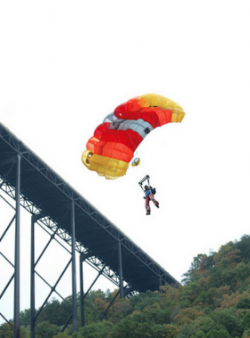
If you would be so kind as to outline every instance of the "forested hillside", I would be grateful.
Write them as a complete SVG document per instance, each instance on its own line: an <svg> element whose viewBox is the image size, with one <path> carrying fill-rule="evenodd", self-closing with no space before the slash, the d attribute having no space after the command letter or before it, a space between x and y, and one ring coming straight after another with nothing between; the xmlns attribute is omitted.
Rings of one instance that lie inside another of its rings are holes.
<svg viewBox="0 0 250 338"><path fill-rule="evenodd" d="M73 334L70 322L63 333L59 333L62 329L64 324L71 313L71 297L61 303L55 299L46 305L38 318L37 325L49 338L66 338L70 337L77 338L144 338L148 337L157 338L224 338L237 337L250 338L250 236L244 235L239 242L230 242L222 246L218 252L211 252L209 256L202 254L195 257L188 272L183 275L183 286L176 288L166 285L161 287L159 291L142 293L132 297L123 299L117 299L106 314L106 318L100 321L98 314L85 305L86 325ZM100 313L104 311L117 291L91 291L85 300ZM29 338L29 309L21 312L22 338ZM7 323L0 326L0 338L11 338L12 334L11 327ZM80 306L78 306L78 323L80 327ZM37 329L36 336L43 338L42 333Z"/></svg>

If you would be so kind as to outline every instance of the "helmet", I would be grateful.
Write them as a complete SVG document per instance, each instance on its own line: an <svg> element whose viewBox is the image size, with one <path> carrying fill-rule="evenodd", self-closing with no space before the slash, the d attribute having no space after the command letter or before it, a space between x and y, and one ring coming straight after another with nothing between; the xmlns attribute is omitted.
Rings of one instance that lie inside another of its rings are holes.
<svg viewBox="0 0 250 338"><path fill-rule="evenodd" d="M144 187L144 190L148 190L149 188L146 184Z"/></svg>

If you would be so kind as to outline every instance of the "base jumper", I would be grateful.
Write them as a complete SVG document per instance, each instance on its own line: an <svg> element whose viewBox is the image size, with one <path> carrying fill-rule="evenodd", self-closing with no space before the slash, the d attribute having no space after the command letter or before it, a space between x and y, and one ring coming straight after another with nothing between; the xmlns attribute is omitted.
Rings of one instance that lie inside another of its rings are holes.
<svg viewBox="0 0 250 338"><path fill-rule="evenodd" d="M146 200L145 203L145 207L147 212L146 215L150 215L151 211L150 205L150 201L152 201L157 208L159 208L159 202L155 200L154 195L156 192L156 188L152 188L151 186L147 186L147 184L144 188L145 195L144 198Z"/></svg>

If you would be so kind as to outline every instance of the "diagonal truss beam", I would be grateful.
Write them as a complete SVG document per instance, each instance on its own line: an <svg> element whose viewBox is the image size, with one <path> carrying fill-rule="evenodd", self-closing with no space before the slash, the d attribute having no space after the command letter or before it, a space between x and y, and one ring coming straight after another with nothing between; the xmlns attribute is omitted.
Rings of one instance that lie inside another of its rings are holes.
<svg viewBox="0 0 250 338"><path fill-rule="evenodd" d="M8 323L13 330L13 325L8 321L4 315L0 312L0 316L4 319L6 323Z"/></svg>
<svg viewBox="0 0 250 338"><path fill-rule="evenodd" d="M66 271L72 260L72 258L70 258L70 259L63 271L57 280L54 286L50 288L52 289L51 290L48 295L43 304L37 313L35 317L35 321L43 309L45 305L48 301L48 300L53 292L55 291L56 287L64 274Z"/></svg>

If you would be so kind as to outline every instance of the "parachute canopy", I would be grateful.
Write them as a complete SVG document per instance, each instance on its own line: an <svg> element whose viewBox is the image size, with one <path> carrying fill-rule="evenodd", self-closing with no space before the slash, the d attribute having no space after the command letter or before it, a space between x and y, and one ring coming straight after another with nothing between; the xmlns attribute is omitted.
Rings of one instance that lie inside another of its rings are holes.
<svg viewBox="0 0 250 338"><path fill-rule="evenodd" d="M86 149L82 155L82 163L90 170L96 171L100 176L104 176L108 179L115 179L125 175L136 149L146 136L154 129L171 122L181 122L185 114L182 108L175 102L163 96L155 94L146 94L132 99L118 106L113 113L109 114L104 120L96 129L93 136L87 142Z"/></svg>

